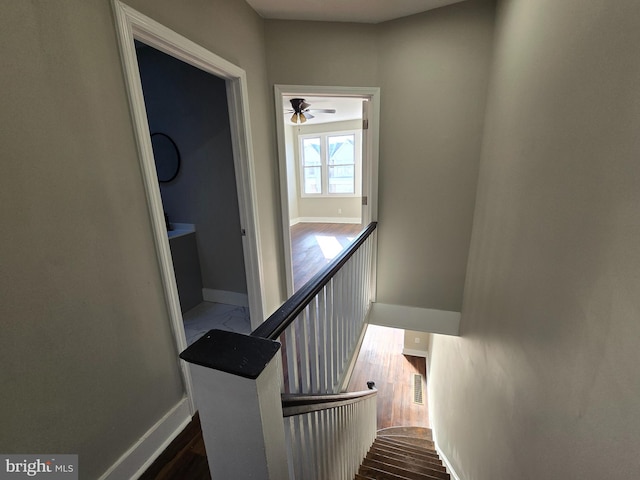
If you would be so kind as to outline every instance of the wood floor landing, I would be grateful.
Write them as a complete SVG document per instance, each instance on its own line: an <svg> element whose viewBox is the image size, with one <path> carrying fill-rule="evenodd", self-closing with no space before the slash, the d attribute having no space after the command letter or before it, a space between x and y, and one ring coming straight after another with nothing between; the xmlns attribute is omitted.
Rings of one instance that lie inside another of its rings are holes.
<svg viewBox="0 0 640 480"><path fill-rule="evenodd" d="M404 343L404 330L373 325L369 324L347 391L359 391L367 388L366 383L370 380L375 381L378 390L377 421L377 429L395 426L408 426L429 427L428 410L426 390L426 359L422 357L406 356L402 354ZM420 374L422 378L422 394L423 404L414 404L414 389L413 374Z"/></svg>
<svg viewBox="0 0 640 480"><path fill-rule="evenodd" d="M297 290L301 287L332 260L332 251L339 249L343 249L350 244L362 229L362 225L356 224L298 223L290 228L292 256L292 264L294 280L294 289ZM324 251L320 242L324 242Z"/></svg>

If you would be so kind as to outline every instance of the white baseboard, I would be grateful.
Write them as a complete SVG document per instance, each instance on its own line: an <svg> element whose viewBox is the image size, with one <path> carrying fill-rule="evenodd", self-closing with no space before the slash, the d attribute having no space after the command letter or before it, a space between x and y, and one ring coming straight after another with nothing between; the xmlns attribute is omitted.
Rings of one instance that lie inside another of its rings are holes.
<svg viewBox="0 0 640 480"><path fill-rule="evenodd" d="M434 439L434 443L436 450L447 470L453 480L461 480L461 478L453 468L450 461L444 453L438 446L434 430L432 428L432 434Z"/></svg>
<svg viewBox="0 0 640 480"><path fill-rule="evenodd" d="M372 311L368 321L372 324L409 330L458 336L459 334L460 312L447 311L398 305L385 304L377 302L372 304Z"/></svg>
<svg viewBox="0 0 640 480"><path fill-rule="evenodd" d="M403 348L402 354L405 355L421 357L427 358L427 351L423 350L413 349Z"/></svg>
<svg viewBox="0 0 640 480"><path fill-rule="evenodd" d="M185 397L151 428L112 465L98 480L106 480L137 479L144 473L153 462L184 429L191 420L192 416L190 410L188 399Z"/></svg>
<svg viewBox="0 0 640 480"><path fill-rule="evenodd" d="M461 480L461 478L452 466L451 462L446 455L439 446L437 435L437 427L432 416L433 408L428 409L429 424L431 428L432 433L432 437L434 444L436 450L448 472L453 480ZM430 358L428 355L427 360L427 375L430 376ZM431 383L429 382L426 388L431 389ZM428 398L432 398L428 389L427 393Z"/></svg>
<svg viewBox="0 0 640 480"><path fill-rule="evenodd" d="M212 289L204 288L202 289L203 297L203 301L212 302L225 304L245 307L249 307L248 294Z"/></svg>
<svg viewBox="0 0 640 480"><path fill-rule="evenodd" d="M350 224L361 224L361 217L298 217L290 220L290 226L300 223L327 223Z"/></svg>

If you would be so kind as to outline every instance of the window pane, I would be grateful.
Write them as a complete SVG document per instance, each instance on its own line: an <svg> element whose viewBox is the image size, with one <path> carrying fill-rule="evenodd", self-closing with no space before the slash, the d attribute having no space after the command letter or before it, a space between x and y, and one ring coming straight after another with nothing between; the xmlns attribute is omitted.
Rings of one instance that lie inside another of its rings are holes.
<svg viewBox="0 0 640 480"><path fill-rule="evenodd" d="M328 137L328 165L344 164L348 164L352 165L355 164L355 134L348 135L332 136Z"/></svg>
<svg viewBox="0 0 640 480"><path fill-rule="evenodd" d="M303 165L308 166L321 166L320 145L320 138L318 137L316 138L307 138L303 139Z"/></svg>
<svg viewBox="0 0 640 480"><path fill-rule="evenodd" d="M328 166L328 173L329 193L334 193L351 194L355 193L355 169L353 165L343 165L339 166Z"/></svg>
<svg viewBox="0 0 640 480"><path fill-rule="evenodd" d="M304 194L318 194L322 193L322 184L321 167L303 167L304 179Z"/></svg>

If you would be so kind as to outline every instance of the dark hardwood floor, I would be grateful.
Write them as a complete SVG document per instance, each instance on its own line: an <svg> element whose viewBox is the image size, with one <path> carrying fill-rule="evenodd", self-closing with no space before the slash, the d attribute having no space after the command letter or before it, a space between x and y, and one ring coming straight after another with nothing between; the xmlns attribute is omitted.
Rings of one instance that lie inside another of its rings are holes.
<svg viewBox="0 0 640 480"><path fill-rule="evenodd" d="M334 256L351 243L362 229L362 225L358 224L298 223L290 228L294 285L296 291L331 261Z"/></svg>
<svg viewBox="0 0 640 480"><path fill-rule="evenodd" d="M377 408L378 420L377 424L379 429L395 426L414 426L429 427L428 410L426 391L426 359L422 357L406 356L402 354L404 343L404 330L373 325L369 324L347 391L359 391L367 388L366 383L370 380L374 381L378 390L378 403ZM414 374L422 374L422 396L423 404L414 403L414 386L412 378Z"/></svg>
<svg viewBox="0 0 640 480"><path fill-rule="evenodd" d="M145 472L138 480L211 480L201 428L199 417L197 413L187 426Z"/></svg>

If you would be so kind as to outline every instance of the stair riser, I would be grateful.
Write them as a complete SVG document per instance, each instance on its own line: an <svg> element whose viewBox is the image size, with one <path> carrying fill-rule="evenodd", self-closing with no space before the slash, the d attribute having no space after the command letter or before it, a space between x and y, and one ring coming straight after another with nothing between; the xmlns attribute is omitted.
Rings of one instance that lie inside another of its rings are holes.
<svg viewBox="0 0 640 480"><path fill-rule="evenodd" d="M397 442L393 442L387 441L383 439L378 439L377 444L391 448L401 452L403 452L425 456L428 456L439 460L439 456L435 450L420 449L410 445L402 444Z"/></svg>
<svg viewBox="0 0 640 480"><path fill-rule="evenodd" d="M407 436L415 438L422 438L428 440L433 440L432 432L431 429L422 427L391 427L378 430L377 435L380 436L395 436L393 435Z"/></svg>
<svg viewBox="0 0 640 480"><path fill-rule="evenodd" d="M395 454L372 448L367 455L368 458L370 454L375 459L380 460L381 462L398 464L414 465L418 468L423 468L435 471L435 472L446 473L446 468L441 463L429 462L419 459ZM387 459L386 461L382 459Z"/></svg>
<svg viewBox="0 0 640 480"><path fill-rule="evenodd" d="M435 449L435 444L432 440L420 438L416 438L399 435L384 435L377 437L395 441L401 442L418 447L419 448Z"/></svg>
<svg viewBox="0 0 640 480"><path fill-rule="evenodd" d="M404 477L370 467L368 466L362 465L358 473L362 476L369 480L415 480L408 477Z"/></svg>
<svg viewBox="0 0 640 480"><path fill-rule="evenodd" d="M418 453L408 452L404 450L387 446L388 445L381 445L371 445L371 451L376 451L384 455L394 456L400 458L404 458L408 460L414 461L418 461L438 465L442 465L442 462L439 457L437 457L430 455L422 455Z"/></svg>
<svg viewBox="0 0 640 480"><path fill-rule="evenodd" d="M407 478L413 480L439 480L448 479L448 474L444 477L440 476L436 476L425 473L418 472L380 462L375 460L365 459L362 465L374 468L378 470L388 472L398 476ZM442 472L438 472L439 475Z"/></svg>
<svg viewBox="0 0 640 480"><path fill-rule="evenodd" d="M431 430L421 427L392 427L378 431L378 436L364 459L354 480L451 480L436 451Z"/></svg>
<svg viewBox="0 0 640 480"><path fill-rule="evenodd" d="M369 454L365 460L365 465L367 460L379 462L383 464L388 465L421 474L427 475L445 480L449 479L449 475L445 472L405 462L398 462L388 458Z"/></svg>

